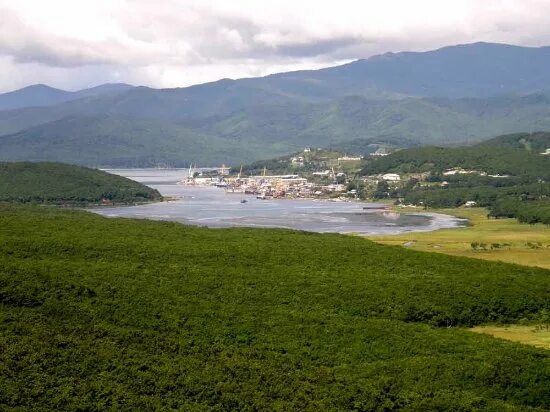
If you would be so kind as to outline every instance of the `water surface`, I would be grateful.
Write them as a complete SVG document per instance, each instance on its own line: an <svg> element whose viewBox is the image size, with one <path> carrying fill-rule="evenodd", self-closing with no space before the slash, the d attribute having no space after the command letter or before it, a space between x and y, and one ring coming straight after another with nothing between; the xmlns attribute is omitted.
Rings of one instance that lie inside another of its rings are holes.
<svg viewBox="0 0 550 412"><path fill-rule="evenodd" d="M293 199L260 200L252 195L226 193L223 189L212 187L198 187L178 185L177 182L187 175L187 171L182 169L111 169L107 172L121 175L145 184L158 190L164 196L173 197L173 201L133 206L98 208L92 211L110 217L124 217L174 221L191 224L215 227L245 226L250 227L276 227L321 232L370 234L394 234L415 231L429 231L441 228L450 228L464 225L464 220L447 215L430 213L400 213L363 210L364 206L374 204L358 202L336 202L327 200ZM244 198L247 202L241 203Z"/></svg>

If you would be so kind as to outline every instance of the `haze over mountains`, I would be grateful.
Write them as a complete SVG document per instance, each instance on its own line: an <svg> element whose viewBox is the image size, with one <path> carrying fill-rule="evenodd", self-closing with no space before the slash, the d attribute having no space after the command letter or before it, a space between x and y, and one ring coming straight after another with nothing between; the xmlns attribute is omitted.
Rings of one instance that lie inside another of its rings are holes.
<svg viewBox="0 0 550 412"><path fill-rule="evenodd" d="M456 144L478 140L505 133L550 129L550 47L530 48L498 44L476 43L417 53L390 53L327 69L283 73L260 78L220 81L183 88L161 89L115 84L74 92L68 92L39 85L0 95L0 160L53 160L90 165L133 166L207 164L246 162L285 154L307 146L344 146L349 150L368 151L369 143L397 142L427 144Z"/></svg>

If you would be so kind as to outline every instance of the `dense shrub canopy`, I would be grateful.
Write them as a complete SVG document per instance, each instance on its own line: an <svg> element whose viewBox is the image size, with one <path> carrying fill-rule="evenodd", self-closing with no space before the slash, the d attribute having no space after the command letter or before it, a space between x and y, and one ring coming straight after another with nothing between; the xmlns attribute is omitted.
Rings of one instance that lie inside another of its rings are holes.
<svg viewBox="0 0 550 412"><path fill-rule="evenodd" d="M44 162L8 162L0 164L0 201L28 203L98 203L104 200L116 203L130 203L157 199L161 197L159 192L144 185L123 177L114 175L98 170L68 164Z"/></svg>
<svg viewBox="0 0 550 412"><path fill-rule="evenodd" d="M379 245L360 238L263 229L207 229L170 223L121 219L111 220L82 212L33 207L0 206L0 409L74 409L295 410L472 410L518 410L550 408L550 375L548 354L544 351L454 328L494 321L510 322L535 317L550 305L549 270L426 253Z"/></svg>

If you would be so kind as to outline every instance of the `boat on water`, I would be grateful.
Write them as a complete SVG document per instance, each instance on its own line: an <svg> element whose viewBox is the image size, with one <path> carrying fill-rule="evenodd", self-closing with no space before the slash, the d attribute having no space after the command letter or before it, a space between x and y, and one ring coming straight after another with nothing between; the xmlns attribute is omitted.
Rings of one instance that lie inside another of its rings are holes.
<svg viewBox="0 0 550 412"><path fill-rule="evenodd" d="M363 207L364 210L388 210L389 208L389 206L387 205L368 205Z"/></svg>
<svg viewBox="0 0 550 412"><path fill-rule="evenodd" d="M243 188L228 187L225 191L227 192L225 193L232 193L243 194L245 193L245 189Z"/></svg>
<svg viewBox="0 0 550 412"><path fill-rule="evenodd" d="M261 194L256 197L256 198L260 200L268 200L273 199L273 196L271 195Z"/></svg>

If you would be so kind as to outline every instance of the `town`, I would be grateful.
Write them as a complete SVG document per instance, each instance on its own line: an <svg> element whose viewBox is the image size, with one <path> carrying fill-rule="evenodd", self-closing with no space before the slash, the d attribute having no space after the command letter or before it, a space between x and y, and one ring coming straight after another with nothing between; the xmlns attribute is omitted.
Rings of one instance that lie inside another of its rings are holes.
<svg viewBox="0 0 550 412"><path fill-rule="evenodd" d="M379 151L367 156L351 156L337 152L321 149L306 148L303 152L289 157L263 162L270 165L269 172L266 165L260 168L259 163L248 166L244 169L247 174L243 173L243 165L239 168L230 168L223 165L219 168L205 169L189 168L188 174L179 184L190 186L213 186L223 189L228 193L240 193L252 195L256 195L258 199L303 198L324 198L336 201L349 201L355 199L365 198L365 188L370 188L373 194L382 181L398 186L401 182L400 175L393 173L387 173L369 176L357 176L368 158L374 158L387 155L387 152Z"/></svg>

